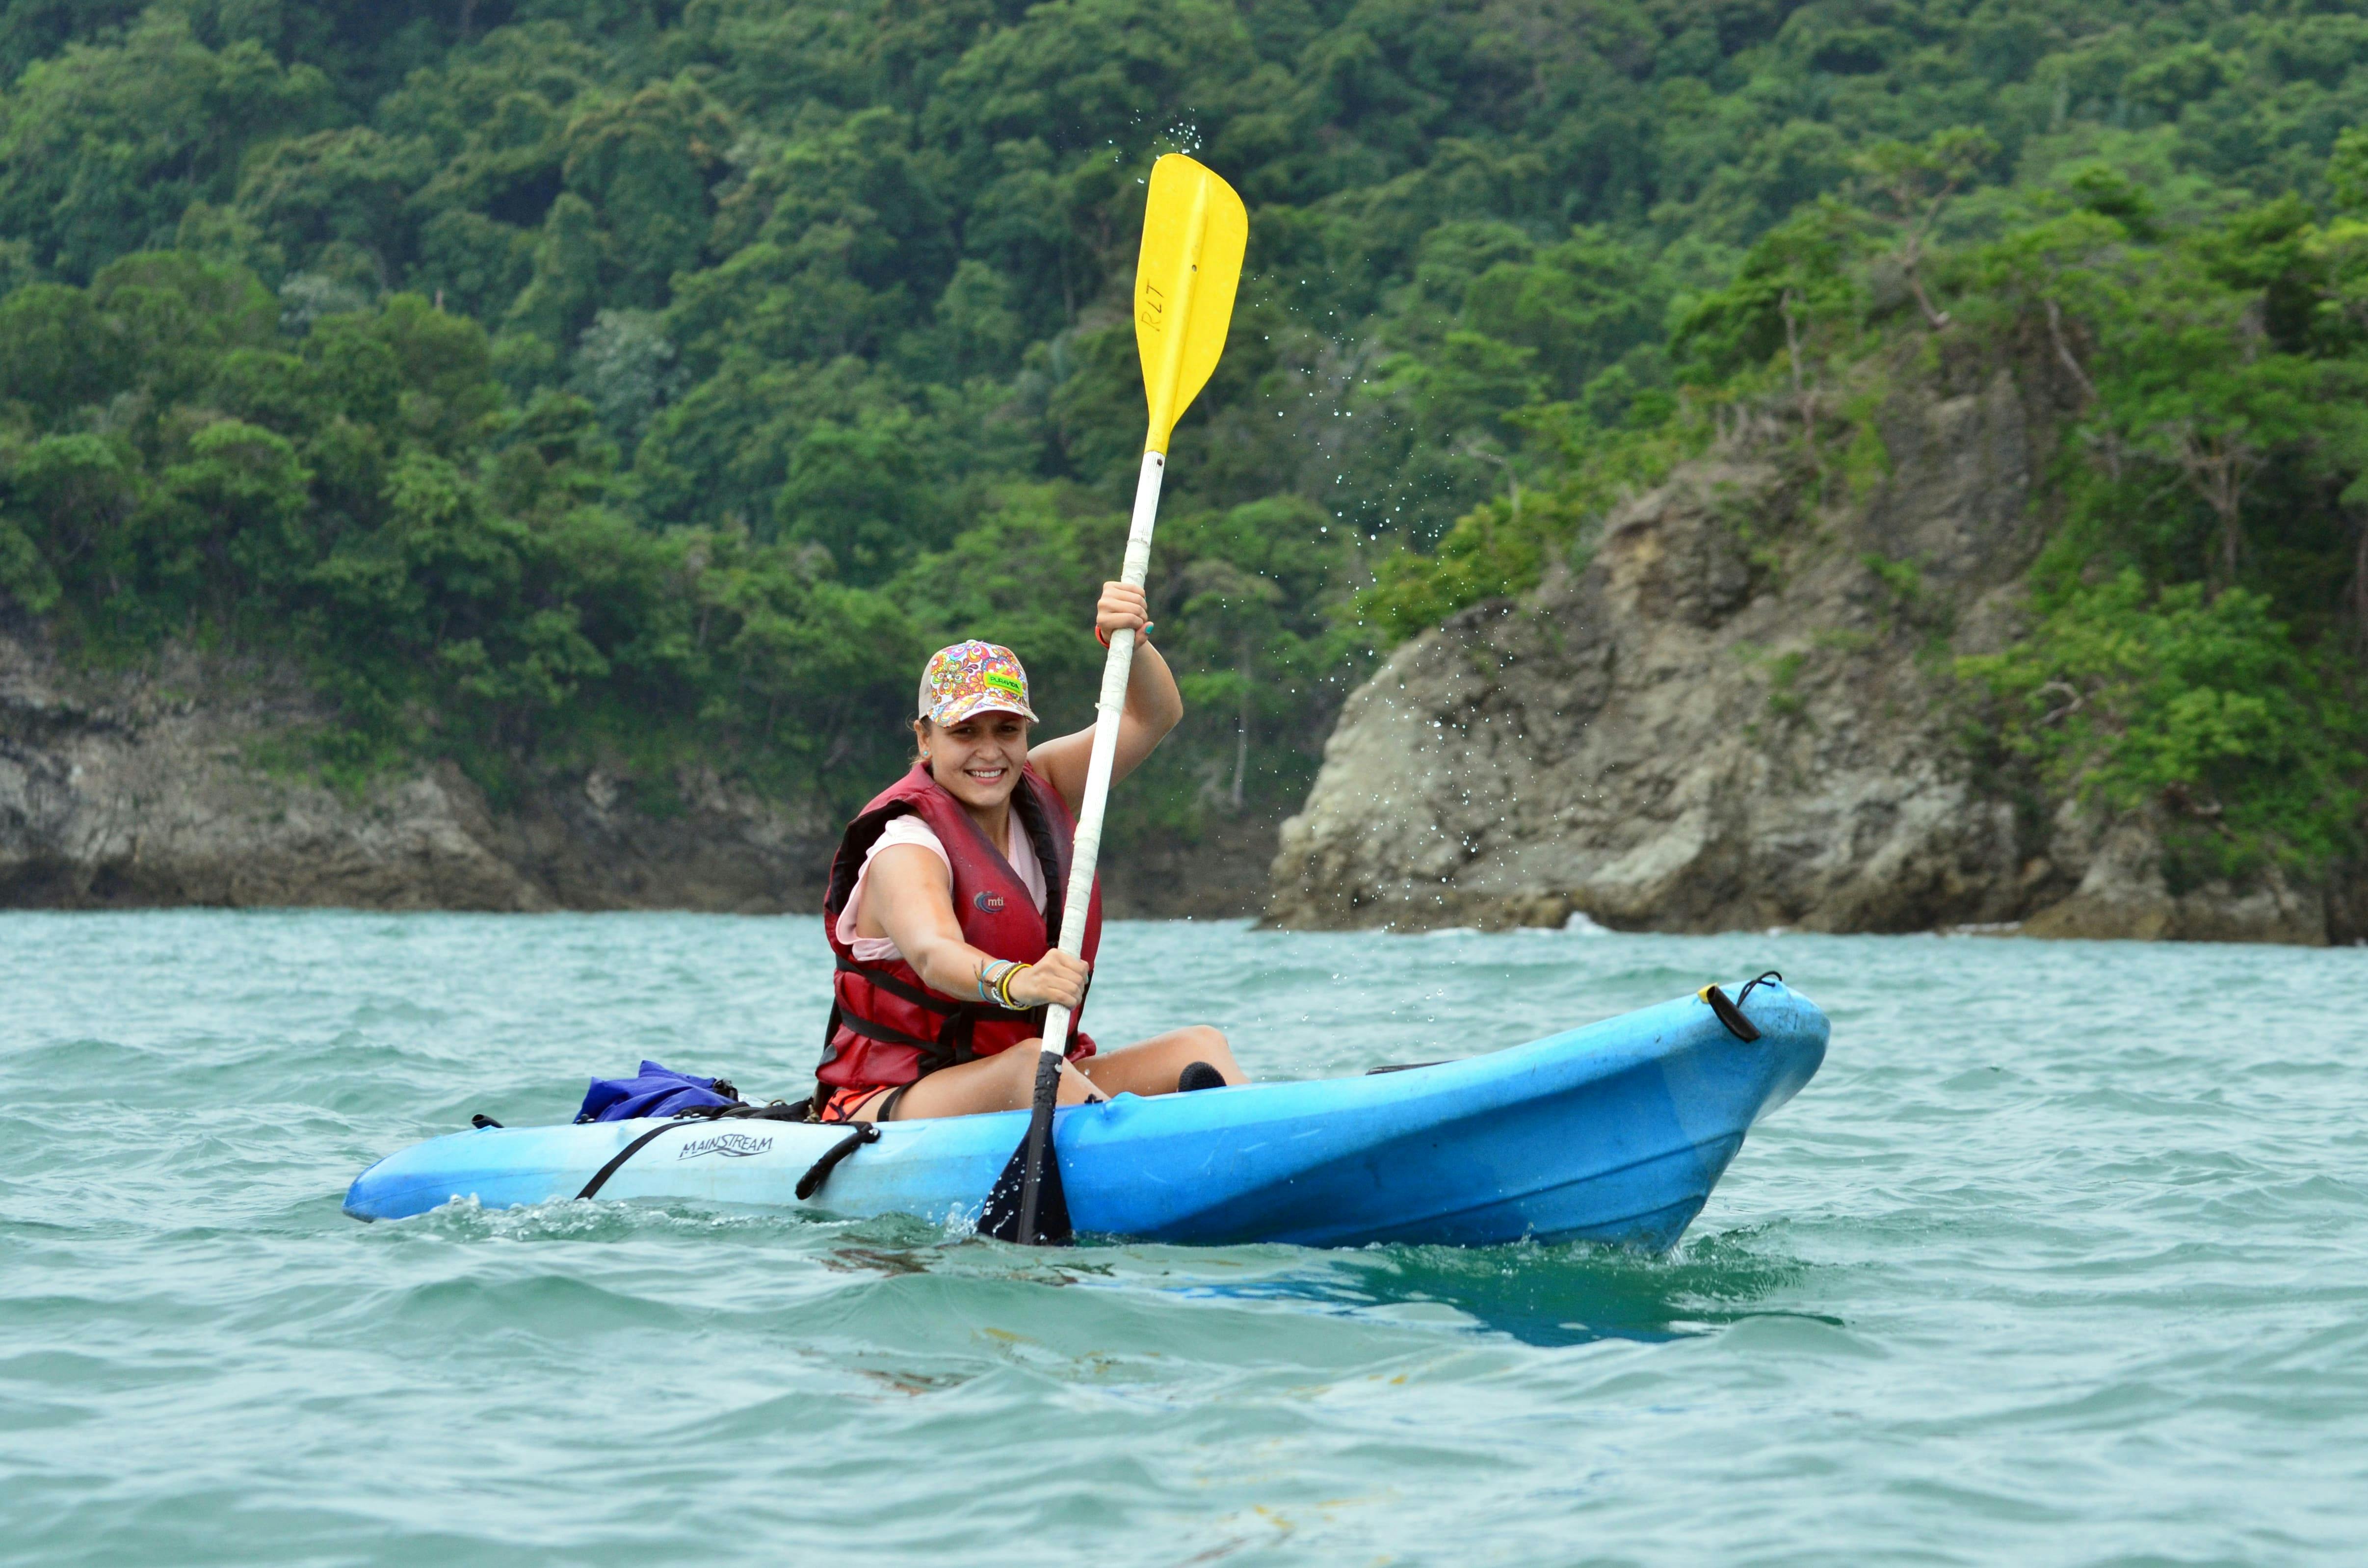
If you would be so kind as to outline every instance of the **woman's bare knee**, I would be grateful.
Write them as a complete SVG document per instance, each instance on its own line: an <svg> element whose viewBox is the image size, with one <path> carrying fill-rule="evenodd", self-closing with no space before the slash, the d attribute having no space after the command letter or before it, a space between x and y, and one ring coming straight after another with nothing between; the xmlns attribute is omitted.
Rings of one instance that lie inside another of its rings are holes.
<svg viewBox="0 0 2368 1568"><path fill-rule="evenodd" d="M1002 1080L1008 1098L1001 1108L1024 1109L1032 1108L1041 1062L1044 1055L1041 1039L1030 1039L1004 1051L996 1059L1007 1067ZM1056 1105L1072 1105L1100 1097L1091 1082L1068 1062L1063 1061L1056 1093Z"/></svg>
<svg viewBox="0 0 2368 1568"><path fill-rule="evenodd" d="M1229 1041L1222 1030L1208 1025L1197 1025L1178 1032L1190 1038L1191 1060L1204 1061L1220 1073L1229 1085L1247 1082L1247 1075L1238 1065L1230 1049Z"/></svg>
<svg viewBox="0 0 2368 1568"><path fill-rule="evenodd" d="M1031 1040L1000 1053L996 1059L1002 1070L998 1077L1004 1091L1004 1108L1024 1108L1032 1103L1037 1067L1041 1055L1038 1042Z"/></svg>
<svg viewBox="0 0 2368 1568"><path fill-rule="evenodd" d="M1108 1097L1076 1064L1064 1062L1057 1103L1064 1106L1099 1101Z"/></svg>
<svg viewBox="0 0 2368 1568"><path fill-rule="evenodd" d="M1224 1033L1212 1026L1201 1025L1181 1028L1093 1059L1085 1070L1103 1092L1156 1096L1177 1091L1180 1074L1194 1062L1206 1062L1230 1085L1247 1082L1247 1076L1235 1062Z"/></svg>

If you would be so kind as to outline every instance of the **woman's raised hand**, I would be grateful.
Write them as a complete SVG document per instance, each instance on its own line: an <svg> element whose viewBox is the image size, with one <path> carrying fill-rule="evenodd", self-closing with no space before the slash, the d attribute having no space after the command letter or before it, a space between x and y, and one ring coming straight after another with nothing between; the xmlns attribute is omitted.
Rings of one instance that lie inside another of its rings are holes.
<svg viewBox="0 0 2368 1568"><path fill-rule="evenodd" d="M1151 624L1144 588L1114 581L1103 584L1097 608L1096 629L1103 642L1121 630L1143 631Z"/></svg>
<svg viewBox="0 0 2368 1568"><path fill-rule="evenodd" d="M1079 959L1054 948L1014 976L1008 987L1011 998L1024 1007L1058 1004L1075 1010L1082 1001L1090 967Z"/></svg>

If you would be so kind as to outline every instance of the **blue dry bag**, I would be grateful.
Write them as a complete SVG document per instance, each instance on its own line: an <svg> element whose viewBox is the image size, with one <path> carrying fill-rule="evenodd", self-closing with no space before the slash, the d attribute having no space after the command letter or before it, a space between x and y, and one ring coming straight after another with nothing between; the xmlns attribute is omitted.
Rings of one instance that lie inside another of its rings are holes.
<svg viewBox="0 0 2368 1568"><path fill-rule="evenodd" d="M696 1108L734 1106L740 1103L735 1087L725 1080L697 1077L675 1072L655 1062L643 1060L635 1077L619 1080L593 1080L575 1119L577 1123L677 1116Z"/></svg>

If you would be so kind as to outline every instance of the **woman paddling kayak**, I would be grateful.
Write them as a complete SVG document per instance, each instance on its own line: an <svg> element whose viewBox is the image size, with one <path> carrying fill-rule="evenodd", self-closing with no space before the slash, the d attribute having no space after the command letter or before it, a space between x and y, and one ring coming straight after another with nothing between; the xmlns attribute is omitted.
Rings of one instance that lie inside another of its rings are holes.
<svg viewBox="0 0 2368 1568"><path fill-rule="evenodd" d="M1095 729L1029 745L1032 711L1025 670L1008 648L973 640L939 650L924 667L914 729L919 754L907 775L878 796L849 824L833 863L823 919L837 964L817 1098L822 1121L915 1119L1028 1108L1046 1005L1082 1008L1101 925L1098 881L1081 956L1053 949ZM1073 1021L1058 1097L1065 1105L1123 1092L1144 1096L1247 1081L1219 1029L1189 1026L1103 1055ZM1183 716L1182 698L1163 659L1139 635L1118 739L1112 781L1128 776ZM1097 606L1097 636L1150 629L1142 589L1110 582Z"/></svg>

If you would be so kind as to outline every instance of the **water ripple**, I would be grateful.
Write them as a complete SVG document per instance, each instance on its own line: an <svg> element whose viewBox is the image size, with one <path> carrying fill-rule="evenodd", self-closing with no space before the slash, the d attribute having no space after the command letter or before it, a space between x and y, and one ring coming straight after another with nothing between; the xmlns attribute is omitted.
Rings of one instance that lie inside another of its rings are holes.
<svg viewBox="0 0 2368 1568"><path fill-rule="evenodd" d="M677 1205L550 1204L499 1213L461 1201L402 1224L354 1226L336 1211L345 1182L373 1156L486 1111L512 1123L565 1119L589 1077L653 1055L774 1096L804 1092L828 962L806 922L677 917L178 913L0 916L11 1010L0 1075L0 1562L640 1563L735 1553L962 1563L2348 1562L2368 1553L2368 1083L2351 1021L2368 1011L2368 953L1959 939L1440 933L1420 941L1191 924L1114 927L1094 999L1098 1034L1117 1040L1172 1025L1178 974L1258 1072L1294 1078L1490 1049L1772 966L1827 1006L1837 1029L1826 1073L1753 1136L1685 1244L1660 1259L1584 1246L1018 1250L906 1218L847 1223Z"/></svg>

